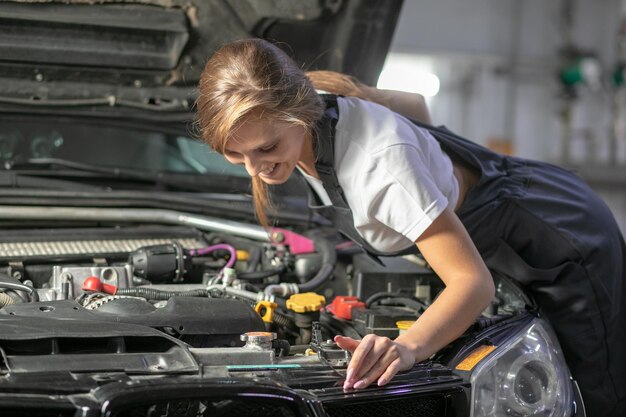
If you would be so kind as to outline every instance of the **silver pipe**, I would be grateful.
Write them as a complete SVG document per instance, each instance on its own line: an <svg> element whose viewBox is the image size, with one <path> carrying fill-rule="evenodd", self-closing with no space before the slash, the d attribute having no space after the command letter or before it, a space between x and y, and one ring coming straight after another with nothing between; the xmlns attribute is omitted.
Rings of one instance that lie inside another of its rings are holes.
<svg viewBox="0 0 626 417"><path fill-rule="evenodd" d="M0 211L0 219L18 220L58 220L109 221L121 221L126 222L131 221L143 223L154 222L189 226L208 231L221 232L261 241L270 241L268 232L261 226L215 218L206 216L194 215L178 211L157 209L80 208L72 207L34 207L12 206L1 206Z"/></svg>
<svg viewBox="0 0 626 417"><path fill-rule="evenodd" d="M275 302L275 296L270 294L265 294L262 292L257 293L245 290L235 288L223 285L212 285L206 288L209 291L213 290L217 290L225 293L233 297L242 298L252 301L257 302L262 301L266 301Z"/></svg>

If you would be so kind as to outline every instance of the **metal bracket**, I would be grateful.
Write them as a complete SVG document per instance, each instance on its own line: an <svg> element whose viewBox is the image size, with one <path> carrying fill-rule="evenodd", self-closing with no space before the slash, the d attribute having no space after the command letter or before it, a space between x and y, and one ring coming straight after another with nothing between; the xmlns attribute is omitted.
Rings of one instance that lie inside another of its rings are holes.
<svg viewBox="0 0 626 417"><path fill-rule="evenodd" d="M320 360L321 361L333 367L346 366L350 361L351 357L351 353L338 347L336 343L330 339L325 341L323 341L320 322L312 322L312 341L310 344L311 348L317 355Z"/></svg>

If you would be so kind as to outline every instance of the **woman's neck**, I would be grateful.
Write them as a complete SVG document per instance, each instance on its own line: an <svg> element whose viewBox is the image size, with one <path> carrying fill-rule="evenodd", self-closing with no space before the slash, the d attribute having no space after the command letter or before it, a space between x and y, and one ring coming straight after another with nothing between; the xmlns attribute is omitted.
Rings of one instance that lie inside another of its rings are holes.
<svg viewBox="0 0 626 417"><path fill-rule="evenodd" d="M316 159L313 147L313 140L310 134L305 140L301 154L299 160L297 164L304 172L313 177L320 179L320 177L316 169L315 164Z"/></svg>

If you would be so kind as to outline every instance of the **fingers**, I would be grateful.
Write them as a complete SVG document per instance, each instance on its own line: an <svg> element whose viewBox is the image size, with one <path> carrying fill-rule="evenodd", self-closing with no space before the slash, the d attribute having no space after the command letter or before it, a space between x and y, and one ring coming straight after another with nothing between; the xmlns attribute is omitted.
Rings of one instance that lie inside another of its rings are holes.
<svg viewBox="0 0 626 417"><path fill-rule="evenodd" d="M366 387L386 369L388 364L395 359L386 357L393 345L390 339L373 335L367 335L359 344L353 353L348 369L346 380L344 383L344 389L356 388L357 389ZM384 356L385 360L381 361Z"/></svg>
<svg viewBox="0 0 626 417"><path fill-rule="evenodd" d="M372 369L359 381L355 383L354 388L359 389L359 388L368 386L372 383L376 382L378 386L385 385L399 370L399 366L400 358L394 356L390 354L387 354L382 357ZM362 385L358 383L362 381Z"/></svg>
<svg viewBox="0 0 626 417"><path fill-rule="evenodd" d="M366 335L363 339L356 350L353 353L349 366L350 368L354 369L354 378L359 378L368 373L370 370L391 346L391 340L385 337L380 337L373 335Z"/></svg>
<svg viewBox="0 0 626 417"><path fill-rule="evenodd" d="M376 342L377 337L371 334L365 336L360 342L357 348L353 352L352 358L348 367L360 372L354 372L359 375L363 373L361 368L368 355Z"/></svg>
<svg viewBox="0 0 626 417"><path fill-rule="evenodd" d="M353 388L358 389L365 388L375 382L380 386L385 385L399 370L399 366L400 358L389 351L382 355L370 369L366 372L354 383ZM382 378L384 374L385 378Z"/></svg>
<svg viewBox="0 0 626 417"><path fill-rule="evenodd" d="M378 378L377 383L378 386L383 386L387 384L401 369L402 362L400 358L397 358L390 364L382 375Z"/></svg>
<svg viewBox="0 0 626 417"><path fill-rule="evenodd" d="M353 339L349 337L341 336L338 335L334 337L334 340L341 349L346 350L352 353L353 353L358 346L360 342L360 341Z"/></svg>
<svg viewBox="0 0 626 417"><path fill-rule="evenodd" d="M368 335L360 342L349 338L342 338L347 340L341 340L341 343L352 348L357 345L353 351L353 355L348 367L346 379L343 386L344 389L359 389L364 388L375 382L380 386L387 384L399 371L409 369L415 364L415 355L405 346L388 338L372 335ZM340 341L336 339L336 342L341 346Z"/></svg>

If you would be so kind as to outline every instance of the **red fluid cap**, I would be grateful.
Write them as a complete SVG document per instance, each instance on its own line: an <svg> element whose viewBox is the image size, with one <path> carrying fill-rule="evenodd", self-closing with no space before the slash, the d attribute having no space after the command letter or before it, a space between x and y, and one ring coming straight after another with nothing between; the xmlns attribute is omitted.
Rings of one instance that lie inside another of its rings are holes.
<svg viewBox="0 0 626 417"><path fill-rule="evenodd" d="M117 292L117 286L102 283L98 277L90 276L84 280L82 287L82 291L87 291L102 292L113 295Z"/></svg>
<svg viewBox="0 0 626 417"><path fill-rule="evenodd" d="M360 301L357 297L353 296L336 296L333 301L332 304L327 307L328 310L337 317L348 320L352 320L352 309L357 308L365 308L366 306L364 302Z"/></svg>

